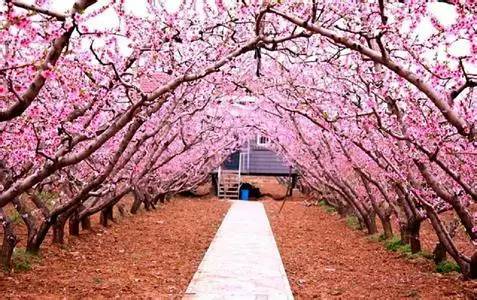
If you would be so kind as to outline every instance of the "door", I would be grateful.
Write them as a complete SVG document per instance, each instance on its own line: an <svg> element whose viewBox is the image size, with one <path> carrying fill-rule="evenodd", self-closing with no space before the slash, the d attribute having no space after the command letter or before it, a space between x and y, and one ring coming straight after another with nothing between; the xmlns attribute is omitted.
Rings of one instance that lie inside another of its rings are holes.
<svg viewBox="0 0 477 300"><path fill-rule="evenodd" d="M237 151L233 153L224 161L223 166L224 169L233 170L237 170L239 169L239 165L240 151Z"/></svg>

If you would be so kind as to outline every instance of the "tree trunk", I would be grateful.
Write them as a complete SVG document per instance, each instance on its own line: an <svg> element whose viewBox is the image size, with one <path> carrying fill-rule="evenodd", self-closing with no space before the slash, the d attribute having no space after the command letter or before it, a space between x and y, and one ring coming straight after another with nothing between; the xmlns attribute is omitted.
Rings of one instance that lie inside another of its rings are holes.
<svg viewBox="0 0 477 300"><path fill-rule="evenodd" d="M420 232L421 222L415 221L411 223L411 224L408 228L409 235L410 239L411 252L414 254L419 252L421 251Z"/></svg>
<svg viewBox="0 0 477 300"><path fill-rule="evenodd" d="M435 247L433 251L433 259L436 265L446 260L447 258L447 254L445 246L440 242L438 242Z"/></svg>
<svg viewBox="0 0 477 300"><path fill-rule="evenodd" d="M56 244L64 244L64 224L58 224L58 223L53 225L53 238L52 242Z"/></svg>
<svg viewBox="0 0 477 300"><path fill-rule="evenodd" d="M145 197L144 202L144 207L146 211L150 211L151 209L150 203L147 198L148 197Z"/></svg>
<svg viewBox="0 0 477 300"><path fill-rule="evenodd" d="M32 253L37 253L39 249L39 244L37 243L38 231L34 217L30 214L26 206L23 201L18 198L14 198L12 201L15 208L21 216L23 221L27 228L27 243L26 250ZM39 208L42 213L44 218L46 218L48 213L43 207L37 205L38 201L40 201L36 196L34 201L33 201L35 205ZM42 224L47 221L42 221ZM40 225L40 229L42 228Z"/></svg>
<svg viewBox="0 0 477 300"><path fill-rule="evenodd" d="M76 210L69 219L69 234L73 236L78 236L80 231L80 222L78 214L78 211Z"/></svg>
<svg viewBox="0 0 477 300"><path fill-rule="evenodd" d="M23 220L27 227L28 231L26 247L27 252L34 254L38 254L40 247L46 236L53 222L56 221L57 216L50 216L50 212L46 205L42 201L35 192L36 191L32 191L29 194L31 200L35 205L37 209L42 213L42 217L39 225L36 224L35 219L30 213L23 201L18 198L14 198L12 201L15 207L22 217Z"/></svg>
<svg viewBox="0 0 477 300"><path fill-rule="evenodd" d="M85 216L87 217L84 217L80 220L82 229L85 230L91 230L91 221L89 216Z"/></svg>
<svg viewBox="0 0 477 300"><path fill-rule="evenodd" d="M218 187L218 183L217 174L212 174L211 177L211 188L213 191L211 193L212 195L217 196ZM162 204L162 201L161 202Z"/></svg>
<svg viewBox="0 0 477 300"><path fill-rule="evenodd" d="M40 239L38 237L38 233L35 233L28 239L26 247L26 251L33 254L38 254L41 244L44 238Z"/></svg>
<svg viewBox="0 0 477 300"><path fill-rule="evenodd" d="M459 218L467 233L471 239L472 240L477 242L477 231L473 231L474 225L473 218L471 214L462 204L457 198L453 198L451 204Z"/></svg>
<svg viewBox="0 0 477 300"><path fill-rule="evenodd" d="M472 279L477 279L477 250L472 256L471 258L469 274L469 278Z"/></svg>
<svg viewBox="0 0 477 300"><path fill-rule="evenodd" d="M471 239L477 241L477 232L473 231L474 225L473 218L471 214L464 206L457 196L448 191L429 171L427 166L422 162L414 158L414 162L418 168L424 178L429 185L438 196L448 203L453 207L455 212L460 219L467 233Z"/></svg>
<svg viewBox="0 0 477 300"><path fill-rule="evenodd" d="M471 269L476 270L475 265L477 261L477 256L476 254L472 257L471 262L457 249L448 231L443 224L434 208L431 205L421 198L420 201L423 205L427 213L433 227L439 239L439 242L445 247L446 251L449 255L453 257L456 262L460 267L464 277L472 277ZM472 259L474 262L474 268L471 267Z"/></svg>
<svg viewBox="0 0 477 300"><path fill-rule="evenodd" d="M64 242L65 230L65 226L68 219L78 212L79 207L77 206L76 206L69 209L57 216L52 225L53 225L53 243L59 244L63 244Z"/></svg>
<svg viewBox="0 0 477 300"><path fill-rule="evenodd" d="M104 226L102 227L107 227L108 225L108 219L106 215L106 213L103 209L100 213L100 225Z"/></svg>
<svg viewBox="0 0 477 300"><path fill-rule="evenodd" d="M376 234L378 231L376 223L376 216L374 213L370 213L367 217L366 215L366 225L368 233L368 234L373 235L371 234Z"/></svg>
<svg viewBox="0 0 477 300"><path fill-rule="evenodd" d="M391 238L393 235L392 223L391 222L390 217L385 218L381 219L382 224L384 232L384 238L387 239Z"/></svg>
<svg viewBox="0 0 477 300"><path fill-rule="evenodd" d="M372 227L372 223L369 212L365 206L358 200L356 196L357 194L351 186L346 180L343 180L343 184L338 186L343 190L344 198L348 199L351 206L353 207L360 224L360 230L362 230L365 226L368 232L372 232L373 231Z"/></svg>
<svg viewBox="0 0 477 300"><path fill-rule="evenodd" d="M355 216L357 218L358 222L358 228L359 230L363 230L363 229L365 225L364 225L365 223L364 218L360 213L355 211L351 216Z"/></svg>
<svg viewBox="0 0 477 300"><path fill-rule="evenodd" d="M138 211L142 202L140 199L140 196L136 194L136 191L134 194L134 200L130 210L131 214L136 214Z"/></svg>
<svg viewBox="0 0 477 300"><path fill-rule="evenodd" d="M157 203L164 203L165 194L161 193L159 194L158 194L154 197L153 202L153 204L157 205Z"/></svg>
<svg viewBox="0 0 477 300"><path fill-rule="evenodd" d="M107 207L107 215L108 219L112 221L112 222L116 222L116 220L114 218L114 205Z"/></svg>
<svg viewBox="0 0 477 300"><path fill-rule="evenodd" d="M67 219L67 218L63 216L59 216L56 221L53 225L53 238L52 242L56 244L64 244L64 235L65 230L64 229Z"/></svg>
<svg viewBox="0 0 477 300"><path fill-rule="evenodd" d="M13 226L10 219L6 215L0 207L0 222L2 225L4 233L2 245L0 255L0 263L4 270L8 272L11 270L11 258L15 247L18 241L13 229Z"/></svg>
<svg viewBox="0 0 477 300"><path fill-rule="evenodd" d="M362 171L357 171L361 178L368 195L369 200L370 198L371 207L366 211L368 211L372 221L370 229L372 230L368 230L369 235L370 234L374 234L378 232L375 219L376 219L376 214L377 214L383 225L383 229L385 227L386 219L385 221L386 215L385 211L380 208L377 202L375 195L374 195L370 185L367 178ZM387 233L385 233L386 237Z"/></svg>
<svg viewBox="0 0 477 300"><path fill-rule="evenodd" d="M101 210L100 217L100 224L105 227L109 226L108 225L108 220L114 221L113 216L113 206L109 206Z"/></svg>
<svg viewBox="0 0 477 300"><path fill-rule="evenodd" d="M155 209L155 207L153 203L153 197L146 191L144 194L144 201L143 199L144 205L146 210L149 211L152 209Z"/></svg>
<svg viewBox="0 0 477 300"><path fill-rule="evenodd" d="M29 236L27 243L26 250L31 253L36 255L39 251L40 247L46 236L51 226L53 220L45 220L41 223L40 227L33 232Z"/></svg>
<svg viewBox="0 0 477 300"><path fill-rule="evenodd" d="M411 243L410 242L410 238L407 228L406 230L407 225L403 224L400 224L400 238L402 242L402 243L407 244Z"/></svg>
<svg viewBox="0 0 477 300"><path fill-rule="evenodd" d="M400 228L401 240L403 244L409 244L411 247L411 252L413 253L417 253L421 251L420 232L420 227L421 223L420 221L412 220L406 220L408 221L404 224L400 224Z"/></svg>

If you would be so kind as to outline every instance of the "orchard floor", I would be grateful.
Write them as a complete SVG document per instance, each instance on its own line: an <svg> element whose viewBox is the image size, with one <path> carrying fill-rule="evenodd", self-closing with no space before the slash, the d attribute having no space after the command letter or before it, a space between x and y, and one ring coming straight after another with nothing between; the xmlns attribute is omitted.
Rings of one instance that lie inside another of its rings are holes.
<svg viewBox="0 0 477 300"><path fill-rule="evenodd" d="M434 264L424 258L411 260L386 250L379 242L370 240L364 233L347 227L345 220L324 211L323 207L315 206L306 207L302 201L287 201L279 215L278 212L282 204L269 199L266 203L267 212L295 299L367 299L477 299L477 281L465 282L459 279L458 273L443 275L434 272Z"/></svg>
<svg viewBox="0 0 477 300"><path fill-rule="evenodd" d="M185 291L203 256L215 234L230 204L213 198L198 199L180 198L172 201L154 211L147 212L143 211L133 216L118 217L117 222L105 229L95 224L93 232L82 232L80 237L69 238L64 246L58 247L45 242L40 261L33 264L31 271L19 272L8 276L0 274L0 298L119 298L180 298ZM395 253L388 252L380 243L371 240L362 232L349 228L344 220L333 214L326 213L320 206L304 206L304 197L298 194L285 202L282 212L278 214L282 201L264 200L267 212L292 290L296 299L456 299L477 299L477 281L467 282L460 280L458 274L441 275L434 272L433 263L423 259L410 260ZM258 182L265 192L281 197L286 190L272 178Z"/></svg>
<svg viewBox="0 0 477 300"><path fill-rule="evenodd" d="M82 232L79 238L70 238L64 247L51 246L47 240L39 262L33 265L32 270L5 276L0 274L0 299L11 298L111 298L115 297L156 298L162 296L180 299L216 232L230 204L223 201L201 199L197 200L175 199L155 210L148 212L142 211L136 215L119 218L116 223L105 229L95 224L93 232Z"/></svg>

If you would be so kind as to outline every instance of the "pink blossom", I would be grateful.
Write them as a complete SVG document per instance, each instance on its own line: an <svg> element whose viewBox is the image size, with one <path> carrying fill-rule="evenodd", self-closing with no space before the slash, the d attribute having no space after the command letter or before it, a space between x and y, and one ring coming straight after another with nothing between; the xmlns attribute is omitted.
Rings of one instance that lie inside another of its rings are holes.
<svg viewBox="0 0 477 300"><path fill-rule="evenodd" d="M46 79L54 79L55 77L55 73L51 70L45 70L41 72L41 75Z"/></svg>

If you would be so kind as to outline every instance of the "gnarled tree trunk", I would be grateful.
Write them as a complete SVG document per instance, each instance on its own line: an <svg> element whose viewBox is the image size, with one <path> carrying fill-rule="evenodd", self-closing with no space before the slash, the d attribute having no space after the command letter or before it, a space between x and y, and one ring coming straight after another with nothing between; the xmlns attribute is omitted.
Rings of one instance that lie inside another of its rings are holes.
<svg viewBox="0 0 477 300"><path fill-rule="evenodd" d="M8 272L11 270L11 260L13 253L15 247L18 241L13 229L13 226L10 219L4 212L2 208L0 208L0 222L2 225L4 233L3 236L3 240L0 255L0 263L4 270Z"/></svg>
<svg viewBox="0 0 477 300"><path fill-rule="evenodd" d="M105 227L109 226L108 225L108 220L114 221L113 216L113 207L115 206L109 206L101 210L100 217L100 224Z"/></svg>
<svg viewBox="0 0 477 300"><path fill-rule="evenodd" d="M53 238L52 242L58 244L63 244L64 242L65 231L64 228L69 217L69 215L66 211L65 213L60 215L53 224L52 226L53 230Z"/></svg>
<svg viewBox="0 0 477 300"><path fill-rule="evenodd" d="M420 252L421 250L420 234L421 222L416 220L417 221L414 221L410 224L408 224L409 240L409 241L411 248L411 252L414 254Z"/></svg>
<svg viewBox="0 0 477 300"><path fill-rule="evenodd" d="M472 256L471 258L469 272L469 278L473 279L477 279L477 250Z"/></svg>
<svg viewBox="0 0 477 300"><path fill-rule="evenodd" d="M136 189L135 188L133 192L134 196L134 200L130 210L131 214L136 214L138 211L140 207L143 202L142 198L143 198L140 192Z"/></svg>
<svg viewBox="0 0 477 300"><path fill-rule="evenodd" d="M83 230L91 230L91 221L89 216L87 216L82 218L81 219L81 226Z"/></svg>
<svg viewBox="0 0 477 300"><path fill-rule="evenodd" d="M75 210L68 220L69 224L69 234L73 236L78 236L80 232L80 223L78 210Z"/></svg>

